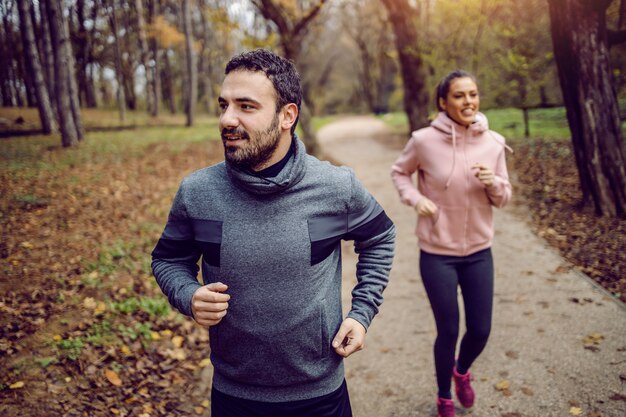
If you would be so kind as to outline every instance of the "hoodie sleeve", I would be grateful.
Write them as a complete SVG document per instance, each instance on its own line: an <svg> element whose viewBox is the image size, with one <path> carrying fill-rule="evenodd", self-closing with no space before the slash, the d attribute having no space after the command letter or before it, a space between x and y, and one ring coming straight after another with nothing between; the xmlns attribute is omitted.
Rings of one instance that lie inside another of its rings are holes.
<svg viewBox="0 0 626 417"><path fill-rule="evenodd" d="M406 145L401 154L392 166L391 175L393 183L399 194L402 203L412 207L416 205L418 201L424 197L417 189L412 179L412 175L419 169L419 161L417 153L417 147L415 141L415 137L412 137Z"/></svg>
<svg viewBox="0 0 626 417"><path fill-rule="evenodd" d="M163 292L168 298L171 305L187 316L192 316L191 301L193 294L201 285L197 279L199 268L197 264L201 254L195 242L191 219L188 217L184 202L184 181L177 193L170 211L165 228L152 254L152 270L158 284Z"/></svg>
<svg viewBox="0 0 626 417"><path fill-rule="evenodd" d="M495 168L495 180L493 186L486 189L487 195L492 205L498 208L501 208L505 206L511 198L512 194L512 187L509 181L508 173L505 156L506 147L503 147L498 157L497 164Z"/></svg>
<svg viewBox="0 0 626 417"><path fill-rule="evenodd" d="M395 243L395 227L382 208L351 172L352 189L348 212L348 232L345 237L346 240L353 240L358 258L356 267L357 283L352 291L352 304L348 317L355 319L367 329L383 301L383 292L387 285L394 255Z"/></svg>

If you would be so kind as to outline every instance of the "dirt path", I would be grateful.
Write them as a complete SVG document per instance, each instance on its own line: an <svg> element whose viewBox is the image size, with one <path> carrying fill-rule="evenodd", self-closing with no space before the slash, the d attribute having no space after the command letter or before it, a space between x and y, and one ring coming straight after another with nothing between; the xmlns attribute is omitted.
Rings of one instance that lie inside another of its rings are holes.
<svg viewBox="0 0 626 417"><path fill-rule="evenodd" d="M537 417L578 415L588 417L626 416L626 310L580 274L572 270L562 258L531 232L518 209L512 207L496 212L496 237L493 248L496 271L493 330L488 346L473 368L477 401L472 410L456 409L459 416ZM390 168L399 151L385 146L373 137L389 133L381 121L366 117L354 117L340 120L319 130L318 137L324 152L338 163L352 167L357 175L385 209L397 226L397 249L389 287L385 293L385 302L369 330L365 350L346 360L347 375L355 417L375 417L436 416L435 403L436 390L431 346L435 336L434 321L419 275L413 211L400 203L389 176ZM347 245L344 256L344 303L349 307L350 289L354 280L354 254ZM508 382L509 389L497 390L496 384Z"/></svg>

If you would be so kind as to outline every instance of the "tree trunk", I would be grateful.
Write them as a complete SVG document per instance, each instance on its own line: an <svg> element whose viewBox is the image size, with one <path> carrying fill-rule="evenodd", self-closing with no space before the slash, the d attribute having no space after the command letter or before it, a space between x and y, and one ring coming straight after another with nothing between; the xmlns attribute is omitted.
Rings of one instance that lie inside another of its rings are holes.
<svg viewBox="0 0 626 417"><path fill-rule="evenodd" d="M153 65L150 70L152 74L152 83L149 87L152 91L152 95L154 99L153 106L151 110L151 114L154 118L159 114L160 106L162 99L160 69L160 53L158 43L154 36L150 41L150 47L153 61ZM159 12L159 0L151 0L149 3L149 23L153 24Z"/></svg>
<svg viewBox="0 0 626 417"><path fill-rule="evenodd" d="M202 37L202 49L199 55L199 87L200 101L203 105L207 114L212 114L213 92L211 77L210 47L211 41L211 31L205 13L201 13Z"/></svg>
<svg viewBox="0 0 626 417"><path fill-rule="evenodd" d="M43 69L44 77L48 91L50 96L55 95L56 86L54 81L55 79L55 72L54 55L50 33L50 25L47 17L48 15L48 10L47 1L42 0L39 1L39 5L41 20L41 52L40 57ZM58 115L58 110L57 106L58 100L51 98L51 103L54 113Z"/></svg>
<svg viewBox="0 0 626 417"><path fill-rule="evenodd" d="M64 20L60 2L53 0L47 2L48 21L50 33L51 43L54 59L54 67L56 76L55 81L55 94L57 102L57 106L59 126L61 134L62 144L65 147L77 145L79 141L79 134L75 122L72 110L69 65L69 60L67 55L69 39L66 36L66 32L64 28Z"/></svg>
<svg viewBox="0 0 626 417"><path fill-rule="evenodd" d="M114 42L114 56L117 87L117 94L116 94L118 106L120 122L125 123L126 107L125 88L124 83L121 56L121 51L119 39L117 31L118 31L116 7L116 0L110 0L109 7L109 21L111 26L111 30Z"/></svg>
<svg viewBox="0 0 626 417"><path fill-rule="evenodd" d="M626 178L624 148L616 92L613 86L606 29L606 9L611 1L605 0L592 2L581 0L549 0L549 5L552 35L556 61L579 174L584 203L592 201L598 215L618 216L624 217L626 213Z"/></svg>
<svg viewBox="0 0 626 417"><path fill-rule="evenodd" d="M34 85L38 110L43 133L49 134L56 130L56 125L53 110L51 105L47 88L44 80L43 71L39 59L39 55L37 50L30 12L32 6L30 2L23 1L19 1L18 4L20 19L20 26L24 47L27 69L30 72Z"/></svg>
<svg viewBox="0 0 626 417"><path fill-rule="evenodd" d="M19 91L16 87L16 59L14 45L14 40L12 24L10 19L12 12L13 3L9 3L7 10L4 10L4 15L2 20L3 38L3 42L4 48L0 63L0 74L2 85L2 89L3 105L8 106L22 106L22 100Z"/></svg>
<svg viewBox="0 0 626 417"><path fill-rule="evenodd" d="M65 44L65 54L67 58L67 71L69 79L69 84L70 102L72 113L78 136L78 140L80 141L84 139L84 130L80 110L79 90L76 77L76 64L74 54L72 48L72 44L70 39L69 22L63 13L61 13L64 35L64 37L68 40Z"/></svg>
<svg viewBox="0 0 626 417"><path fill-rule="evenodd" d="M409 4L408 0L381 0L388 11L391 24L394 30L396 48L399 58L404 88L404 106L409 122L410 132L428 125L428 106L429 98L426 88L426 82L427 76L421 56L416 26L417 17L417 11Z"/></svg>
<svg viewBox="0 0 626 417"><path fill-rule="evenodd" d="M92 46L91 37L94 33L94 31L89 32L85 26L86 17L85 0L77 0L76 5L76 10L78 23L77 38L78 47L76 63L77 78L79 89L79 97L80 101L85 107L96 108L96 103L92 79L89 67L91 63L92 53ZM94 22L97 18L97 7L95 3L92 7L91 18Z"/></svg>
<svg viewBox="0 0 626 417"><path fill-rule="evenodd" d="M122 68L124 72L124 76L123 76L127 109L133 110L133 111L137 109L137 96L135 90L135 77L136 69L135 64L137 61L135 58L136 45L131 40L131 36L123 36L118 39L121 41L121 57L123 57L122 64ZM118 20L118 29L123 29L123 33L127 33L133 30L132 27L133 25L130 18L130 10L127 9L128 3L121 0L120 2L120 6L126 5L122 16L123 18L121 24Z"/></svg>
<svg viewBox="0 0 626 417"><path fill-rule="evenodd" d="M197 98L197 78L196 55L193 45L193 32L191 24L191 17L189 0L183 0L183 25L185 36L185 47L187 80L185 97L187 102L185 107L187 115L186 120L186 126L192 126L194 122L195 109Z"/></svg>
<svg viewBox="0 0 626 417"><path fill-rule="evenodd" d="M2 106L8 107L13 105L13 95L10 87L9 66L11 65L8 52L10 43L8 39L8 34L5 34L4 25L0 25L0 95L2 98Z"/></svg>
<svg viewBox="0 0 626 417"><path fill-rule="evenodd" d="M137 16L137 27L141 52L141 62L144 67L146 82L146 103L149 114L154 114L153 108L154 106L154 91L152 88L153 84L152 75L152 69L150 65L149 55L150 53L146 34L145 25L144 12L142 0L135 0L135 5Z"/></svg>
<svg viewBox="0 0 626 417"><path fill-rule="evenodd" d="M172 70L167 49L163 53L163 60L164 64L163 69L161 73L162 78L163 96L167 103L171 114L176 114L176 106L174 94L173 83Z"/></svg>

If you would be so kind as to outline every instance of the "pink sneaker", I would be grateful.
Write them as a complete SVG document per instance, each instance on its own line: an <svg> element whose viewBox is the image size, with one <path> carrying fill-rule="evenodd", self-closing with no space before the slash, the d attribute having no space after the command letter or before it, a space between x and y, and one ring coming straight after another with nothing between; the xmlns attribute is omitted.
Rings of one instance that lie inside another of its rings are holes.
<svg viewBox="0 0 626 417"><path fill-rule="evenodd" d="M453 378L455 385L455 390L457 397L459 401L463 407L468 408L472 407L474 403L475 395L473 388L471 386L471 373L468 371L466 374L462 375L457 372L456 367L454 367L453 372Z"/></svg>
<svg viewBox="0 0 626 417"><path fill-rule="evenodd" d="M438 412L437 417L456 417L454 405L454 401L452 400L439 397L437 400L437 408Z"/></svg>

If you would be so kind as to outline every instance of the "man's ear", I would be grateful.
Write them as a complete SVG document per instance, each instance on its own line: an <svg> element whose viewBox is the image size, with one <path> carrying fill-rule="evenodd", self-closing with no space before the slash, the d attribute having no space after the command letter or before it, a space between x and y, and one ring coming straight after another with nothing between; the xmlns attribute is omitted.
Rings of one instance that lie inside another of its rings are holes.
<svg viewBox="0 0 626 417"><path fill-rule="evenodd" d="M299 113L297 105L294 103L290 103L282 107L281 113L282 117L281 124L281 129L286 130L290 130L294 123L295 123Z"/></svg>

